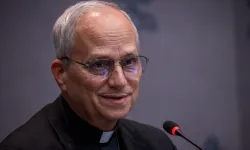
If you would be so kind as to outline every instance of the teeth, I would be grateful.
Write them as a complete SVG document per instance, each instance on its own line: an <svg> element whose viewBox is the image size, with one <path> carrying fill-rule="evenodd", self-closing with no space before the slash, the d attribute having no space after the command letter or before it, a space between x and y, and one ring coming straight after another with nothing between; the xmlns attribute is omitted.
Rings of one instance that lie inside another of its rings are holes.
<svg viewBox="0 0 250 150"><path fill-rule="evenodd" d="M114 97L111 99L120 99L122 97Z"/></svg>
<svg viewBox="0 0 250 150"><path fill-rule="evenodd" d="M116 96L103 96L104 98L117 99L121 99L123 97L125 96L118 96L120 97Z"/></svg>
<svg viewBox="0 0 250 150"><path fill-rule="evenodd" d="M118 99L122 97L120 97L108 97L106 98Z"/></svg>

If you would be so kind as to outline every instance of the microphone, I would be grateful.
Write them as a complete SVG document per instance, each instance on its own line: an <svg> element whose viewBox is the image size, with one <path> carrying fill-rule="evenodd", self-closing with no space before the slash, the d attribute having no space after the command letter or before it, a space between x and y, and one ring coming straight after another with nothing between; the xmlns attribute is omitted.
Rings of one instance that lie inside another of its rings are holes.
<svg viewBox="0 0 250 150"><path fill-rule="evenodd" d="M174 136L179 136L183 138L189 142L193 145L200 150L204 150L186 137L184 135L180 129L179 124L178 126L175 122L171 121L165 121L163 125L164 130L168 133Z"/></svg>

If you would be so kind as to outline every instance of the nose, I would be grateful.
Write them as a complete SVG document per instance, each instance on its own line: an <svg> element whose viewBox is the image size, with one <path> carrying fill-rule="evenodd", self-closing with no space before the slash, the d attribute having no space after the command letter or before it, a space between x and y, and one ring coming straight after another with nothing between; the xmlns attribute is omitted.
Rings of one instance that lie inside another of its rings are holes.
<svg viewBox="0 0 250 150"><path fill-rule="evenodd" d="M109 77L108 79L108 83L111 88L121 89L125 87L127 83L127 80L123 72L123 70L121 66L119 65L115 65L113 71Z"/></svg>

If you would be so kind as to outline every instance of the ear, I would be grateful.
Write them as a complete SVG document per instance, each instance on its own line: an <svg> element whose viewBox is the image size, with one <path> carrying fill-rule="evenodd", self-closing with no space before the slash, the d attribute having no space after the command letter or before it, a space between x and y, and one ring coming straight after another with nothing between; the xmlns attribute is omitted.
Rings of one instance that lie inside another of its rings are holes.
<svg viewBox="0 0 250 150"><path fill-rule="evenodd" d="M61 90L62 91L66 91L67 88L65 87L67 87L65 82L66 78L65 79L66 75L66 72L65 67L62 61L58 59L56 59L52 62L51 66L51 70L54 77L58 85Z"/></svg>

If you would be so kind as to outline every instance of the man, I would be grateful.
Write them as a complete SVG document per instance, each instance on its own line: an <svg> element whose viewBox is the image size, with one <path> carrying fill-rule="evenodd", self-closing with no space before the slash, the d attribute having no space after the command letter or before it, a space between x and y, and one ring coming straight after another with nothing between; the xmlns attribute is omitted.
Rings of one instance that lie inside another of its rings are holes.
<svg viewBox="0 0 250 150"><path fill-rule="evenodd" d="M51 69L54 77L61 90L61 95L52 103L47 105L32 117L29 121L9 135L0 145L0 150L64 150L126 150L174 150L175 148L169 138L160 130L153 127L125 119L123 119L129 112L135 103L139 90L139 82L148 60L145 56L138 55L139 43L138 34L136 28L127 14L121 10L114 4L100 1L90 1L88 2L80 2L68 8L56 22L53 31L54 44L57 58L52 62Z"/></svg>

